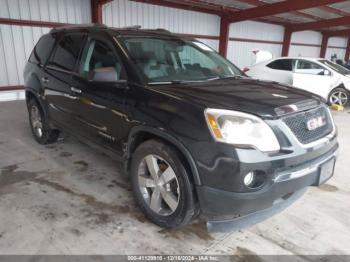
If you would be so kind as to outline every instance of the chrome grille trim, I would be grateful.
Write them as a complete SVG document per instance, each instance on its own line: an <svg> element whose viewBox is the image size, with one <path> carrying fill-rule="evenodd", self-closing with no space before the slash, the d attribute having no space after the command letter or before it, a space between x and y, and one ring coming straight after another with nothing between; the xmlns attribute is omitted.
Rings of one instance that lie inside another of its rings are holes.
<svg viewBox="0 0 350 262"><path fill-rule="evenodd" d="M326 110L332 125L332 132L325 136L317 140L310 143L306 144L301 143L289 127L281 119L279 122L284 128L283 127L283 132L286 132L287 137L292 137L293 139L300 147L308 149L306 148L310 148L313 147L326 143L328 143L335 137L336 133L336 127L330 112L328 108L325 107L327 106L323 106Z"/></svg>

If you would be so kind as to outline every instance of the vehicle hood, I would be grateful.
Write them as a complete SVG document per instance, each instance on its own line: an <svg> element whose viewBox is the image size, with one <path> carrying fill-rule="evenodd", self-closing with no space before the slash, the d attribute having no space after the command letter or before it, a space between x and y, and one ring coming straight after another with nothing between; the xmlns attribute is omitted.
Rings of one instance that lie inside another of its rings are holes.
<svg viewBox="0 0 350 262"><path fill-rule="evenodd" d="M232 79L218 80L203 82L197 82L166 85L153 85L149 87L156 91L172 97L202 106L204 108L211 108L233 110L240 111L257 115L263 118L276 118L288 114L309 109L315 107L321 103L321 98L313 94L296 88L274 82L262 81L245 78L243 79Z"/></svg>

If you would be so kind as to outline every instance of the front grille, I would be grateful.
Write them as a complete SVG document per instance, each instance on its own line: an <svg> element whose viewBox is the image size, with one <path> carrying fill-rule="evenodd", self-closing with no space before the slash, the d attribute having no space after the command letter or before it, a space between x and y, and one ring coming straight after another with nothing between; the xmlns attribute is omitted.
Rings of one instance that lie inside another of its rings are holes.
<svg viewBox="0 0 350 262"><path fill-rule="evenodd" d="M333 129L332 121L325 107L320 107L315 109L300 113L284 118L283 121L290 129L301 143L306 144L313 142L331 133ZM313 130L309 130L307 126L308 121L312 119L318 118L319 117L325 117L326 124Z"/></svg>

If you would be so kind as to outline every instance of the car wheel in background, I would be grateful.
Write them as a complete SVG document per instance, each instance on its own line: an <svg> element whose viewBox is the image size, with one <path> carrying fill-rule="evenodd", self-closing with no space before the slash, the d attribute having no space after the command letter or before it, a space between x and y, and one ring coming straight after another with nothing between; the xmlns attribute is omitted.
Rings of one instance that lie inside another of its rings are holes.
<svg viewBox="0 0 350 262"><path fill-rule="evenodd" d="M342 88L336 88L332 90L329 96L328 102L331 104L335 104L339 105L344 106L348 103L349 99L349 92Z"/></svg>
<svg viewBox="0 0 350 262"><path fill-rule="evenodd" d="M149 220L162 227L173 228L179 227L188 224L195 215L195 201L194 188L187 170L183 163L183 159L176 149L169 145L157 140L149 140L140 145L136 150L133 156L131 166L131 171L133 191L137 202L140 208Z"/></svg>

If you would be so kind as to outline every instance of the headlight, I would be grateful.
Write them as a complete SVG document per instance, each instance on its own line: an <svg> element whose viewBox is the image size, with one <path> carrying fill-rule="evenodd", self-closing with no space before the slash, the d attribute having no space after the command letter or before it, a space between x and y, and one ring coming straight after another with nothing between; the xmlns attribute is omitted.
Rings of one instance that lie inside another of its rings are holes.
<svg viewBox="0 0 350 262"><path fill-rule="evenodd" d="M253 147L264 152L279 151L280 147L279 143L273 131L263 120L258 117L245 113L235 111L216 109L206 109L205 112L207 123L212 135L216 141L242 146Z"/></svg>

